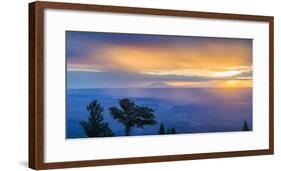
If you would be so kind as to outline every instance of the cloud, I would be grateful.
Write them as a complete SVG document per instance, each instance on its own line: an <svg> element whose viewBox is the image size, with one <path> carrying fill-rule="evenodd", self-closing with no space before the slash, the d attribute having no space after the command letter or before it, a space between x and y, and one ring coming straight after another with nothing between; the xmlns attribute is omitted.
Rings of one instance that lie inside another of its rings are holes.
<svg viewBox="0 0 281 171"><path fill-rule="evenodd" d="M70 38L67 38L68 64L73 65L78 64L82 67L90 69L117 70L136 71L134 72L145 71L162 71L178 69L205 69L218 70L222 68L233 68L239 66L249 66L252 62L252 57L251 40L241 39L233 39L193 37L162 36L144 35L113 34L107 33L102 40L100 34L94 32L91 40L91 35L93 34L88 33L88 37L82 36L84 32L78 32L75 34L70 34ZM114 39L116 37L118 41Z"/></svg>
<svg viewBox="0 0 281 171"><path fill-rule="evenodd" d="M212 38L196 37L172 36L147 35L125 34L107 33L75 32L67 32L66 54L67 56L67 67L70 75L69 79L72 79L71 84L76 84L73 80L82 80L85 86L91 85L97 87L109 84L121 86L122 83L134 86L142 86L156 82L182 83L187 84L198 82L210 82L232 80L252 80L252 40L248 39ZM97 81L95 85L90 80ZM77 78L78 74L81 78ZM103 81L105 82L98 84Z"/></svg>
<svg viewBox="0 0 281 171"><path fill-rule="evenodd" d="M186 69L193 70L221 70L222 68L233 68L241 66L247 66L251 65L251 49L238 45L209 45L212 43L202 45L199 47L192 47L181 45L177 45L166 47L146 47L111 45L99 45L99 49L94 50L81 60L79 64L83 67L90 69L115 70L119 70L135 72L160 72L174 70L182 70ZM70 61L69 64L73 65L74 63Z"/></svg>

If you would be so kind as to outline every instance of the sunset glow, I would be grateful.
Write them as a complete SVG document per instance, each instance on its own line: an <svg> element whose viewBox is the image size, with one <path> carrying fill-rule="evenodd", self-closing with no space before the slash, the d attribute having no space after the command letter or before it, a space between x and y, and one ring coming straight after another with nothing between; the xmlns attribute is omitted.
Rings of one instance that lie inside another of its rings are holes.
<svg viewBox="0 0 281 171"><path fill-rule="evenodd" d="M244 131L252 131L253 95L252 39L231 38L161 35L93 32L73 31L66 31L66 94L65 98L66 120L66 138L83 138L131 136L144 136L151 135L160 136L168 134L181 134L223 132Z"/></svg>
<svg viewBox="0 0 281 171"><path fill-rule="evenodd" d="M234 76L241 73L241 71L225 71L221 72L216 72L211 75L214 77L225 77Z"/></svg>
<svg viewBox="0 0 281 171"><path fill-rule="evenodd" d="M70 73L84 75L82 78L89 77L90 73L95 74L106 75L109 79L103 78L100 86L108 86L114 83L116 87L140 87L158 82L177 87L252 87L252 41L245 39L214 38L173 36L146 35L109 33L67 32L67 68ZM95 85L90 79L84 83L83 87L91 87ZM115 77L116 74L120 74L120 77ZM128 85L119 84L123 82Z"/></svg>

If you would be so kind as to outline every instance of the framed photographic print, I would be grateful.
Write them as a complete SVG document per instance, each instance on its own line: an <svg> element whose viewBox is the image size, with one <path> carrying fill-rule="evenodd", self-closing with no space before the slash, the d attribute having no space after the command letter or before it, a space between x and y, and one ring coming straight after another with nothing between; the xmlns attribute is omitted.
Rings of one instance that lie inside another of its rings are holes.
<svg viewBox="0 0 281 171"><path fill-rule="evenodd" d="M248 15L201 12L81 4L49 2L34 2L29 4L29 167L35 169L46 169L154 162L273 154L273 70L273 17Z"/></svg>

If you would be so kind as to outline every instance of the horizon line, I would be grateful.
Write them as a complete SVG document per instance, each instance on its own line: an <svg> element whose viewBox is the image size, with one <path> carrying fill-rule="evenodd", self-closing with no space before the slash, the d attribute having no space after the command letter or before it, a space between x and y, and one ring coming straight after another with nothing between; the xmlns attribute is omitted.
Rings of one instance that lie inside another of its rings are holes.
<svg viewBox="0 0 281 171"><path fill-rule="evenodd" d="M208 88L213 89L211 88L216 89L214 88L221 89L245 89L254 88L252 87L92 87L94 88L88 87L90 88L67 88L67 90L71 90L88 89L175 89L192 88L202 88L206 89Z"/></svg>

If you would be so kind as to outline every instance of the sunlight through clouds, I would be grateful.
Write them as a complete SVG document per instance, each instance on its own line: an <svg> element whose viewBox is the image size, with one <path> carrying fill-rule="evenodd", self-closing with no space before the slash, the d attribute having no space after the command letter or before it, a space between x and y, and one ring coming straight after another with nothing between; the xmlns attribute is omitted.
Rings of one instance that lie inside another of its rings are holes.
<svg viewBox="0 0 281 171"><path fill-rule="evenodd" d="M115 73L125 74L126 73L133 73L133 77L140 77L138 85L143 85L147 82L151 82L151 78L157 78L158 82L162 82L168 85L182 87L251 87L252 71L252 40L248 39L219 38L203 37L175 36L153 35L129 34L85 32L67 32L67 45L72 47L67 49L67 70L72 72L92 72L92 74L102 74L107 75ZM135 78L125 77L121 77L117 78L127 83L130 88L130 79L135 80ZM113 79L103 79L105 85L109 84ZM182 81L175 78L181 77ZM174 76L175 80L170 80ZM136 86L136 82L132 85Z"/></svg>

